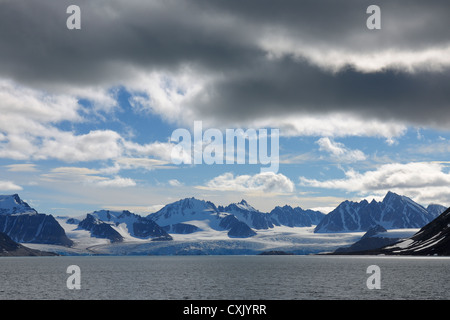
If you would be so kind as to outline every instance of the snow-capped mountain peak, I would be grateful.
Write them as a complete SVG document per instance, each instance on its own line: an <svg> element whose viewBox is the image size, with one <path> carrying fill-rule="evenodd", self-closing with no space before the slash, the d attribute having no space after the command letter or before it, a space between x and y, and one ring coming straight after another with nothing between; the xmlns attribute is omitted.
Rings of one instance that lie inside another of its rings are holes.
<svg viewBox="0 0 450 320"><path fill-rule="evenodd" d="M148 215L147 217L162 226L174 225L175 224L182 223L193 220L202 220L214 218L219 218L220 214L216 206L212 202L201 200L194 198L185 198L169 204L165 206L157 212Z"/></svg>
<svg viewBox="0 0 450 320"><path fill-rule="evenodd" d="M382 202L384 204L388 206L394 207L400 203L403 203L416 208L421 211L425 211L427 210L415 202L411 199L405 196L399 195L390 191L388 191Z"/></svg>
<svg viewBox="0 0 450 320"><path fill-rule="evenodd" d="M136 219L137 215L134 214L127 210L120 211L108 210L98 210L100 211L95 211L90 214L92 215L98 219L105 222L110 221L116 223L122 220L124 220L128 218L132 218L132 221Z"/></svg>
<svg viewBox="0 0 450 320"><path fill-rule="evenodd" d="M37 214L37 211L29 206L29 205L20 198L18 194L15 194L11 195L0 195L0 214L20 214L24 213L29 214Z"/></svg>
<svg viewBox="0 0 450 320"><path fill-rule="evenodd" d="M237 219L244 222L251 227L257 229L263 229L274 228L273 224L270 220L269 214L264 212L259 211L250 205L243 199L240 203L233 203L225 207L219 205L218 210L221 212L234 215Z"/></svg>
<svg viewBox="0 0 450 320"><path fill-rule="evenodd" d="M255 211L255 212L259 211L249 204L246 200L242 199L240 202L231 204L227 207L230 208L235 207L242 210L251 211Z"/></svg>
<svg viewBox="0 0 450 320"><path fill-rule="evenodd" d="M366 231L370 228L378 224L387 229L410 228L419 228L423 226L434 218L424 207L405 196L401 196L389 191L381 202L364 200L360 202L344 201L334 210L324 217L324 219L316 227L315 232L349 232Z"/></svg>

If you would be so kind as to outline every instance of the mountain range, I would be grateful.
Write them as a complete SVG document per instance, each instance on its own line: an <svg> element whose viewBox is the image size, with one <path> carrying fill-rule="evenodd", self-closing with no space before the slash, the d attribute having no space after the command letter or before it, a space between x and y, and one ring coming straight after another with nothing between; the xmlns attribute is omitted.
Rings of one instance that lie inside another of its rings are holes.
<svg viewBox="0 0 450 320"><path fill-rule="evenodd" d="M434 219L446 208L438 205L430 205L428 210L422 206L405 196L398 195L389 191L381 202L364 200L360 202L345 201L323 218L313 231L317 233L342 232L357 232L366 231L375 226L379 225L387 229L412 228L420 228Z"/></svg>
<svg viewBox="0 0 450 320"><path fill-rule="evenodd" d="M76 224L78 221L78 227L82 229L90 231L92 236L96 237L109 239L112 242L119 242L123 241L125 237L129 236L142 239L161 240L172 240L171 236L157 224L153 220L142 217L127 210L121 211L100 210L87 214L83 220L79 221L74 219L68 222Z"/></svg>
<svg viewBox="0 0 450 320"><path fill-rule="evenodd" d="M244 200L224 206L216 206L213 202L191 198L185 198L166 205L159 210L146 216L138 215L126 210L121 211L105 210L94 211L79 217L62 217L39 213L16 195L0 196L0 230L14 241L24 244L40 244L64 246L68 248L75 248L76 244L85 243L88 251L108 244L123 248L129 243L145 244L175 242L173 246L190 243L189 247L182 247L183 251L193 251L201 249L193 249L199 243L206 245L206 241L217 246L242 244L255 248L268 239L273 243L289 248L289 241L300 243L306 247L302 252L313 252L320 249L311 248L312 234L341 234L349 239L358 232L374 230L395 229L415 230L428 224L445 211L445 207L433 204L425 208L407 197L388 192L382 201L360 202L344 201L328 214L286 205L276 207L269 212L260 212ZM399 239L379 240L368 236L359 240L366 244L370 242L372 247L395 243ZM306 238L295 229L309 230ZM269 249L278 250L273 244ZM116 246L123 242L124 246ZM232 242L233 238L240 241Z"/></svg>
<svg viewBox="0 0 450 320"><path fill-rule="evenodd" d="M354 255L398 255L421 256L450 256L450 207L429 223L424 226L417 232L409 237L393 237L382 227L378 225L370 230L359 240L353 244L347 247L342 247L328 254L332 254L345 255L349 254Z"/></svg>
<svg viewBox="0 0 450 320"><path fill-rule="evenodd" d="M186 198L167 205L158 211L147 216L165 229L172 233L192 233L206 229L221 230L228 230L228 236L245 238L256 235L258 230L265 230L273 228L277 226L302 227L309 227L318 222L326 215L320 212L311 210L304 210L299 207L293 208L289 206L277 207L268 213L259 211L243 200L237 203L233 203L227 206L217 206L213 203L209 201L200 200L193 198Z"/></svg>

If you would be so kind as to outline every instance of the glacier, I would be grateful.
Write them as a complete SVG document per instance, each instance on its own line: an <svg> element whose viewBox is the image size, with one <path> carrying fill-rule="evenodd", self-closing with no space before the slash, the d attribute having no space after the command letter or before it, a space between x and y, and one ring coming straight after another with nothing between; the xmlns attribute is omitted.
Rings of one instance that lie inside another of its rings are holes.
<svg viewBox="0 0 450 320"><path fill-rule="evenodd" d="M344 233L314 234L314 227L295 227L277 226L271 229L259 230L255 237L239 239L229 237L226 230L221 231L209 229L190 234L172 234L173 241L152 241L148 239L138 239L131 236L124 237L124 241L112 243L107 239L92 237L89 231L79 229L76 225L67 223L67 217L55 217L65 230L67 235L75 244L71 247L55 245L30 243L22 244L30 248L65 255L239 255L253 255L262 253L266 251L282 251L302 255L333 251L339 247L350 245L359 239L364 233L360 232Z"/></svg>

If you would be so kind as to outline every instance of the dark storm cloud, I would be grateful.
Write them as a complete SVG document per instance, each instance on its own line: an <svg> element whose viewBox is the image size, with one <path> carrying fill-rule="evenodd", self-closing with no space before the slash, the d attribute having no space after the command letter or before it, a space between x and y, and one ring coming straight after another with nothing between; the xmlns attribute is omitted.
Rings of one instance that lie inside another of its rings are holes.
<svg viewBox="0 0 450 320"><path fill-rule="evenodd" d="M363 1L270 1L266 0L224 1L199 0L129 1L36 1L0 1L0 78L8 78L38 88L56 88L60 86L112 86L127 83L139 71L175 72L186 64L199 74L209 74L213 80L205 86L203 93L210 97L205 104L201 99L190 101L188 106L193 112L206 117L219 117L232 121L301 113L323 113L343 111L360 115L423 124L446 124L450 122L449 94L450 90L449 60L431 61L403 61L402 54L413 54L427 49L442 50L450 46L450 20L447 16L450 6L448 1L376 1L382 10L382 30L371 31L366 28L366 8L373 2ZM379 52L389 52L384 58L388 60L394 57L393 62L372 70L364 70L364 62L352 67L353 60L346 57L353 54L361 61ZM82 12L82 30L69 30L65 27L67 18L66 9L70 4L80 5ZM327 52L337 52L344 64L338 64L328 56ZM286 41L287 47L279 47L278 38Z"/></svg>
<svg viewBox="0 0 450 320"><path fill-rule="evenodd" d="M66 8L74 1L28 1L21 0L1 3L0 18L0 45L2 49L0 53L0 73L25 81L53 81L106 83L130 66L152 70L176 69L180 64L191 63L208 68L216 67L221 68L235 67L253 55L256 51L243 39L246 29L238 36L228 31L226 26L215 26L206 9L181 1L159 1L154 6L147 1L78 1L82 11L82 30L76 31L66 29Z"/></svg>
<svg viewBox="0 0 450 320"><path fill-rule="evenodd" d="M438 125L446 123L450 118L449 102L450 98L450 73L440 73L436 74L426 73L408 74L391 71L363 74L352 69L347 69L334 75L307 64L294 62L288 58L274 63L262 69L256 64L252 70L246 75L239 74L240 78L228 79L219 84L214 84L215 88L211 88L215 95L216 101L222 104L213 108L208 104L198 106L202 114L206 115L211 112L210 116L227 117L232 117L233 121L237 121L254 116L282 115L287 116L300 112L315 113L341 111L381 119L404 119L416 124Z"/></svg>

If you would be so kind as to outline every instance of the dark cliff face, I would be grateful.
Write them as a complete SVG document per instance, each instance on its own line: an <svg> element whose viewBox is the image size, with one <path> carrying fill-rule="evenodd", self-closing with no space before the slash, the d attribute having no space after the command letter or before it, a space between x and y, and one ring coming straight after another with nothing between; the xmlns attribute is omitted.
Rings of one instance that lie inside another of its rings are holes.
<svg viewBox="0 0 450 320"><path fill-rule="evenodd" d="M227 235L230 237L235 238L246 238L251 237L256 235L256 232L251 229L246 223L239 220L233 215L227 215L226 217L222 218L222 219L219 225L223 228L228 231Z"/></svg>
<svg viewBox="0 0 450 320"><path fill-rule="evenodd" d="M0 256L52 256L56 254L41 251L28 248L12 240L7 234L0 232Z"/></svg>
<svg viewBox="0 0 450 320"><path fill-rule="evenodd" d="M133 236L144 239L151 238L155 240L172 240L172 238L166 231L153 221L147 218L141 217L128 211L119 212L111 211L99 211L91 214L87 214L86 218L79 222L78 226L83 229L90 231L92 236L100 238L108 239L112 242L119 242L123 241L123 237L114 227L122 223L126 224L128 229Z"/></svg>
<svg viewBox="0 0 450 320"><path fill-rule="evenodd" d="M385 243L382 247L383 241L391 241L392 239L377 238L376 236L362 239L350 248L353 254L368 255L397 255L420 256L450 256L450 208L420 229L417 233L410 237L405 239L398 239L393 243ZM335 254L344 254L350 250L343 249ZM367 246L368 241L377 241L371 247Z"/></svg>
<svg viewBox="0 0 450 320"><path fill-rule="evenodd" d="M154 238L160 240L172 240L172 238L165 230L152 220L140 217L133 224L133 234L137 237L145 239L148 238ZM183 232L178 232L181 233Z"/></svg>
<svg viewBox="0 0 450 320"><path fill-rule="evenodd" d="M408 255L418 255L422 256L427 255L450 256L450 208L449 208L436 218L418 231L418 232L408 239L400 241L397 244L380 249L377 253L385 254Z"/></svg>
<svg viewBox="0 0 450 320"><path fill-rule="evenodd" d="M434 215L429 213L426 209L405 196L401 196L391 192L388 192L382 202L377 202L374 200L370 203L365 200L360 202L344 201L335 209L327 215L324 218L317 226L314 232L318 233L335 232L356 232L365 231L377 225L380 225L387 229L410 228L420 228L434 219Z"/></svg>
<svg viewBox="0 0 450 320"><path fill-rule="evenodd" d="M269 214L270 218L274 225L280 225L292 227L310 227L313 225L317 225L326 215L318 211L308 210L303 210L302 208L298 207L293 208L293 207L286 205L286 206L274 208Z"/></svg>
<svg viewBox="0 0 450 320"><path fill-rule="evenodd" d="M256 232L251 229L247 224L241 221L237 221L229 230L227 234L229 237L234 238L248 238L256 235Z"/></svg>
<svg viewBox="0 0 450 320"><path fill-rule="evenodd" d="M333 254L359 254L359 252L364 252L364 251L377 249L385 246L393 244L400 240L397 238L391 238L383 237L383 233L387 231L385 228L379 225L376 225L368 230L357 242L348 247L342 247L335 250Z"/></svg>
<svg viewBox="0 0 450 320"><path fill-rule="evenodd" d="M20 214L18 215L0 215L0 232L4 232L12 239L17 242L28 243L32 243L53 244L58 245L71 246L73 243L66 235L64 230L55 219L53 216L44 214Z"/></svg>
<svg viewBox="0 0 450 320"><path fill-rule="evenodd" d="M191 224L185 223L175 223L177 224L168 225L163 227L164 231L168 233L179 234L190 234L196 232L200 230L201 229L196 226Z"/></svg>
<svg viewBox="0 0 450 320"><path fill-rule="evenodd" d="M112 242L119 242L123 241L123 237L115 230L112 228L111 224L101 221L90 214L87 214L86 218L77 225L82 229L90 231L92 236L95 237L108 239Z"/></svg>
<svg viewBox="0 0 450 320"><path fill-rule="evenodd" d="M52 215L39 213L20 198L16 193L12 195L0 195L0 231L6 234L14 241L24 243L30 243L53 244L58 245L71 246L73 243L66 235L64 230Z"/></svg>
<svg viewBox="0 0 450 320"><path fill-rule="evenodd" d="M448 208L442 205L436 204L429 204L426 209L429 214L430 214L435 218L437 217L445 211Z"/></svg>

